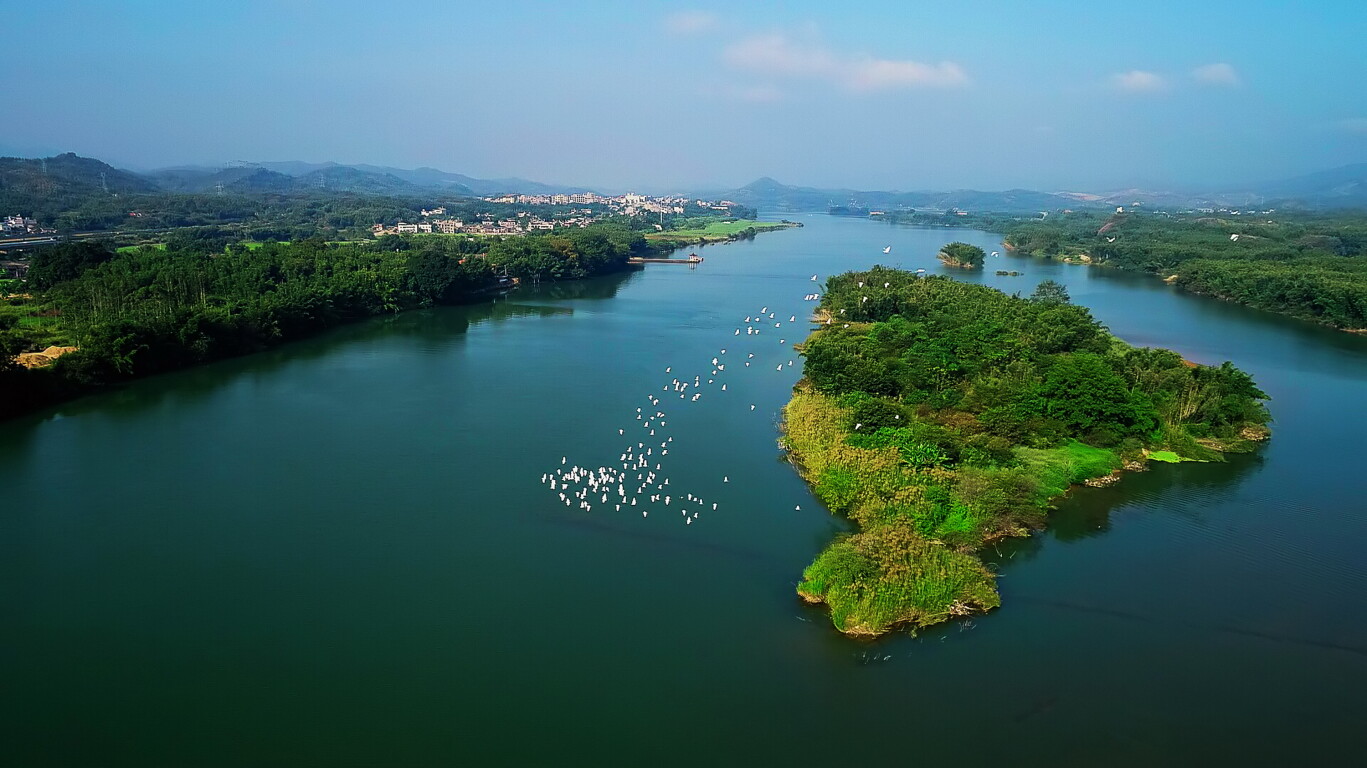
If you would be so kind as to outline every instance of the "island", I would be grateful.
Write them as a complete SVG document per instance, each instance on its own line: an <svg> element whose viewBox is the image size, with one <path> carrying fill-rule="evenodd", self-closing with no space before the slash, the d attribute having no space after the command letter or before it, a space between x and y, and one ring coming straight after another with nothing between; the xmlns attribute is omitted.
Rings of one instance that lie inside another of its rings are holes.
<svg viewBox="0 0 1367 768"><path fill-rule="evenodd" d="M1133 347L1111 335L1057 283L1045 280L1030 297L1011 296L995 289L883 267L828 279L817 316L818 328L800 345L805 372L784 412L782 445L793 465L831 512L847 517L856 529L833 540L806 569L796 591L806 601L828 605L833 626L847 635L875 636L900 627L912 630L1000 606L994 574L980 558L983 548L1006 537L1026 536L1046 524L1051 503L1077 483L1106 484L1152 460L1220 461L1227 452L1249 452L1269 436L1266 396L1247 374L1228 363L1216 367L1193 364L1172 351Z"/></svg>
<svg viewBox="0 0 1367 768"><path fill-rule="evenodd" d="M938 255L939 260L947 266L966 269L981 269L986 255L982 248L962 242L953 242L943 246Z"/></svg>

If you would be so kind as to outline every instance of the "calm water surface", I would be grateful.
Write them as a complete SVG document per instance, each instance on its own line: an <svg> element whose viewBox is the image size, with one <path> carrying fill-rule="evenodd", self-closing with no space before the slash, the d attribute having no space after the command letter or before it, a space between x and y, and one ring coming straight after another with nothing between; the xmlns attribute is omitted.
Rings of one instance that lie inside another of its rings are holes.
<svg viewBox="0 0 1367 768"><path fill-rule="evenodd" d="M994 550L1005 607L969 622L869 644L844 639L792 593L802 568L842 525L819 506L777 451L777 415L801 369L791 344L806 335L808 278L882 263L941 272L933 253L954 238L1001 250L990 233L915 229L813 215L802 228L708 249L699 269L661 266L610 279L522 290L496 305L441 309L368 322L268 353L162 377L0 427L0 731L6 764L73 766L579 764L891 764L925 760L1070 765L1291 764L1361 759L1367 676L1367 340L1179 292L1150 278L1004 256L972 279L1024 294L1053 277L1125 340L1171 347L1200 362L1235 361L1272 395L1275 438L1261 453L1220 464L1164 467L1067 498L1047 533ZM568 509L538 479L562 462L609 466L620 454L638 407L676 376L703 374L721 347L728 348L727 393L711 391L695 404L667 397L670 487L720 503L687 527L675 513ZM732 332L765 304L784 325L752 338Z"/></svg>

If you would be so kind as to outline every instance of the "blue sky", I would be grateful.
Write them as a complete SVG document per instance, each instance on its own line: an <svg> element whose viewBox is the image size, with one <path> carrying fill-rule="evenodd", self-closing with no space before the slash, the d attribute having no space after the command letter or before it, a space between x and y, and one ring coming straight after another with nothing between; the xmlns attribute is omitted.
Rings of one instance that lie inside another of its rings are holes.
<svg viewBox="0 0 1367 768"><path fill-rule="evenodd" d="M1367 2L935 2L785 3L543 2L428 3L277 0L270 2L56 2L4 4L0 73L11 86L0 126L0 153L31 154L73 151L137 169L179 164L292 159L435 167L482 177L511 176L611 188L729 187L766 174L790 184L890 189L1007 188L1098 190L1130 187L1207 189L1287 176L1367 159Z"/></svg>

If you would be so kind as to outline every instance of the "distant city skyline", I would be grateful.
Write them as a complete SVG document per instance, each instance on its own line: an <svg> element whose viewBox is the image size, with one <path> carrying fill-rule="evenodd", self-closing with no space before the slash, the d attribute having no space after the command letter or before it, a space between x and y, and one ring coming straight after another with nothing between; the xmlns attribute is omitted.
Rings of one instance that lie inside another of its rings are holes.
<svg viewBox="0 0 1367 768"><path fill-rule="evenodd" d="M1328 1L1293 10L1274 2L1143 3L1103 7L1079 2L907 4L869 1L852 7L796 1L779 8L702 2L685 4L509 2L488 15L438 4L287 1L266 3L55 2L10 8L4 22L7 79L22 86L20 117L0 128L0 153L33 156L71 151L134 170L246 160L363 163L408 168L427 166L483 178L510 177L611 190L726 189L768 176L790 185L874 190L975 189L1110 190L1131 187L1190 189L1228 188L1367 160L1367 92L1351 87L1367 73L1356 36L1367 27L1367 6Z"/></svg>

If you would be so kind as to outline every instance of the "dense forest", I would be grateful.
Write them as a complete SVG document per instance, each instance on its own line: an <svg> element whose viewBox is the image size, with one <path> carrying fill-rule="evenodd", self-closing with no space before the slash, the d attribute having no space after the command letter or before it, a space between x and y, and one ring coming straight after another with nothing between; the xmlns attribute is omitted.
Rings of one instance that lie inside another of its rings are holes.
<svg viewBox="0 0 1367 768"><path fill-rule="evenodd" d="M639 233L620 226L602 224L541 235L490 239L458 236L391 236L364 243L331 243L315 238L285 243L225 244L218 230L180 232L162 245L118 250L99 242L64 243L35 252L24 292L0 303L0 418L133 378L262 349L349 321L415 307L472 300L499 288L500 276L531 279L577 279L625 269L628 257L652 254L652 247ZM16 364L15 354L49 346L79 347L46 367L27 369Z"/></svg>
<svg viewBox="0 0 1367 768"><path fill-rule="evenodd" d="M1171 351L1131 347L1112 336L1084 308L1072 304L1063 286L1046 280L1026 299L989 288L877 267L829 279L820 307L827 320L803 345L804 377L785 411L785 447L822 502L856 523L859 532L836 539L805 572L798 591L807 600L829 604L836 627L851 634L878 634L898 625L923 626L1000 604L992 575L975 554L984 545L1006 536L1025 535L1044 524L1050 501L1079 481L1110 482L1122 467L1142 468L1147 460L1220 460L1224 451L1251 451L1267 434L1266 396L1246 374L1227 363L1217 368L1192 364Z"/></svg>
<svg viewBox="0 0 1367 768"><path fill-rule="evenodd" d="M1144 213L1106 215L1082 212L1063 215L1043 221L1017 222L1005 228L1007 246L1019 252L1154 273L1189 290L1349 330L1367 329L1367 218L1347 215L1254 217L1250 216L1172 216Z"/></svg>

